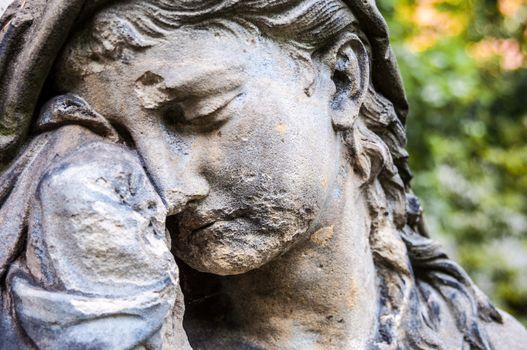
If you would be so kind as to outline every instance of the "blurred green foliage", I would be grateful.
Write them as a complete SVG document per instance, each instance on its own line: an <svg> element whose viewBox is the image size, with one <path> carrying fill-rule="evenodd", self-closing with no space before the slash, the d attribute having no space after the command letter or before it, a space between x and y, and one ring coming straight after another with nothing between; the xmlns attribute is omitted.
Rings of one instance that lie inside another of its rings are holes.
<svg viewBox="0 0 527 350"><path fill-rule="evenodd" d="M527 0L379 0L378 5L388 21L394 48L398 57L411 108L408 123L410 162L415 174L412 187L422 200L430 232L445 244L453 257L463 265L481 288L501 307L527 324Z"/></svg>

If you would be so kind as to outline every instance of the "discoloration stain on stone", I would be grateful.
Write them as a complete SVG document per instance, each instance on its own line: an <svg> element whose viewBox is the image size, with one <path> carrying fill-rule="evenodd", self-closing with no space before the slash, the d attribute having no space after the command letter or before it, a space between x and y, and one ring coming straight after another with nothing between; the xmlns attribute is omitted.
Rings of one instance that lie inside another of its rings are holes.
<svg viewBox="0 0 527 350"><path fill-rule="evenodd" d="M310 240L314 243L318 245L323 246L327 245L329 241L333 238L334 230L333 231L333 226L328 226L320 229L311 235Z"/></svg>
<svg viewBox="0 0 527 350"><path fill-rule="evenodd" d="M287 126L282 122L280 122L276 124L275 129L280 135L280 136L284 136L287 130Z"/></svg>
<svg viewBox="0 0 527 350"><path fill-rule="evenodd" d="M346 294L346 299L347 305L349 308L353 308L357 303L357 298L358 290L357 285L355 281L351 281L350 284L349 289Z"/></svg>
<svg viewBox="0 0 527 350"><path fill-rule="evenodd" d="M328 178L325 175L323 178L322 176L321 183L324 189L327 189L329 184Z"/></svg>

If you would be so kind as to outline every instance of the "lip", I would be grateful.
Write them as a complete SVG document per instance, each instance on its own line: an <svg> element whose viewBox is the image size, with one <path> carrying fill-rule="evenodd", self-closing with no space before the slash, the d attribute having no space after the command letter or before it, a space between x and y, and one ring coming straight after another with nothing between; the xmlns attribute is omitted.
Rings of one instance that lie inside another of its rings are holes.
<svg viewBox="0 0 527 350"><path fill-rule="evenodd" d="M220 221L213 221L208 223L207 223L197 228L191 230L191 234L194 234L200 231L206 230L208 228L214 225L218 222L222 222Z"/></svg>
<svg viewBox="0 0 527 350"><path fill-rule="evenodd" d="M223 219L215 215L214 217L209 216L205 216L204 219L200 219L200 216L196 215L189 214L182 215L179 219L179 229L188 233L190 233L205 229L213 225L217 222Z"/></svg>
<svg viewBox="0 0 527 350"><path fill-rule="evenodd" d="M201 210L197 209L182 212L177 215L179 223L179 230L189 233L193 233L197 231L201 231L220 222L226 222L236 220L248 214L246 210L240 209L233 210L231 209L222 208L220 209L215 209Z"/></svg>
<svg viewBox="0 0 527 350"><path fill-rule="evenodd" d="M187 228L182 228L177 232L180 233L176 236L180 239L184 239L185 240L191 238L189 237L194 237L206 232L213 230L216 228L220 227L220 225L235 221L238 219L236 218L232 219L226 220L219 220L211 221L198 227L194 226L195 228L191 230Z"/></svg>
<svg viewBox="0 0 527 350"><path fill-rule="evenodd" d="M211 217L210 215L202 216L195 212L191 213L186 212L178 218L178 222L176 228L177 236L181 238L192 236L204 231L210 228L216 224L220 222L229 221L218 216Z"/></svg>

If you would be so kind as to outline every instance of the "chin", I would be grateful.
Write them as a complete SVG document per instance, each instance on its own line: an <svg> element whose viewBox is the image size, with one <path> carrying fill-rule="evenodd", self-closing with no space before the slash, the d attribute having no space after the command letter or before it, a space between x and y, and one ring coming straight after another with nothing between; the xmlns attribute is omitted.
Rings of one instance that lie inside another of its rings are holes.
<svg viewBox="0 0 527 350"><path fill-rule="evenodd" d="M200 230L181 240L177 235L174 239L175 255L191 267L199 271L224 276L242 274L260 267L289 250L292 245L305 230L300 230L292 228L273 232L258 230L255 226L243 219L229 221L219 221L208 227Z"/></svg>
<svg viewBox="0 0 527 350"><path fill-rule="evenodd" d="M176 255L191 267L199 271L224 276L242 274L262 266L273 258L267 258L265 252L244 248L238 243L231 246L222 245L220 246L212 244L206 247L207 251L200 254L192 254L194 255L176 253Z"/></svg>

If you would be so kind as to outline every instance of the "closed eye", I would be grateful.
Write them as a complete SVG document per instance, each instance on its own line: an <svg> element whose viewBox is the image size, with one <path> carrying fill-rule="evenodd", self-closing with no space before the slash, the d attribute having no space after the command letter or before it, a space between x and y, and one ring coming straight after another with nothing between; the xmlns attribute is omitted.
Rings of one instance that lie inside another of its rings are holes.
<svg viewBox="0 0 527 350"><path fill-rule="evenodd" d="M202 98L190 99L181 103L185 113L185 118L190 122L195 120L209 117L209 116L218 114L218 112L222 110L241 94L238 89L226 92L206 98Z"/></svg>
<svg viewBox="0 0 527 350"><path fill-rule="evenodd" d="M238 97L243 94L238 91L233 91L206 98L192 98L175 104L165 110L164 116L167 123L173 127L181 131L186 131L209 132L219 128L227 122L231 117L231 113L226 113L227 107Z"/></svg>

